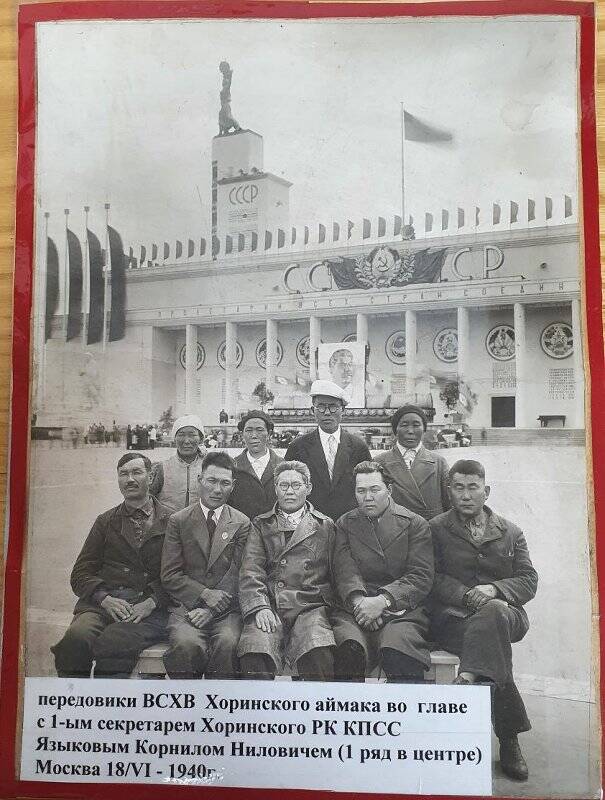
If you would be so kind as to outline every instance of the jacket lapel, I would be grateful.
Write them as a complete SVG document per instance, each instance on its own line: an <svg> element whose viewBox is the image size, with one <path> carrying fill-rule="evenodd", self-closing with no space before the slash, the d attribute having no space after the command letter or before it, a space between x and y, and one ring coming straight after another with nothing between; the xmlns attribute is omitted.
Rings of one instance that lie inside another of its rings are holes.
<svg viewBox="0 0 605 800"><path fill-rule="evenodd" d="M416 456L412 464L411 475L419 488L426 482L436 474L436 461L430 452L423 447L421 447Z"/></svg>
<svg viewBox="0 0 605 800"><path fill-rule="evenodd" d="M409 521L402 517L396 517L388 507L381 517L378 523L378 531L379 535L376 538L384 553L402 534L409 525Z"/></svg>
<svg viewBox="0 0 605 800"><path fill-rule="evenodd" d="M405 487L411 496L415 498L418 503L426 507L426 505L413 471L420 453L418 453L413 465L412 471L408 468L398 447L395 445L385 458L385 462L395 482Z"/></svg>
<svg viewBox="0 0 605 800"><path fill-rule="evenodd" d="M481 542L477 542L473 539L465 525L459 520L454 509L450 510L447 524L452 533L470 544L477 549L488 542L501 538L503 534L503 526L498 516L492 513L488 513L485 535Z"/></svg>
<svg viewBox="0 0 605 800"><path fill-rule="evenodd" d="M276 466L280 460L278 455L274 451L270 449L270 458L268 463L261 477L261 482L265 487L268 483L272 483L274 479L274 471Z"/></svg>
<svg viewBox="0 0 605 800"><path fill-rule="evenodd" d="M336 484L345 471L350 467L350 458L351 442L345 431L341 429L340 442L337 451L334 466L332 480L332 485Z"/></svg>
<svg viewBox="0 0 605 800"><path fill-rule="evenodd" d="M256 479L257 479L256 473L252 467L247 456L247 450L245 450L235 459L235 463L238 469L251 475Z"/></svg>
<svg viewBox="0 0 605 800"><path fill-rule="evenodd" d="M210 548L210 540L205 517L200 505L197 501L191 512L190 521L193 537L196 541L201 549L207 559Z"/></svg>
<svg viewBox="0 0 605 800"><path fill-rule="evenodd" d="M209 567L218 559L225 548L229 543L238 529L240 524L231 520L231 512L229 506L225 505L212 538L212 542L208 562Z"/></svg>
<svg viewBox="0 0 605 800"><path fill-rule="evenodd" d="M289 541L283 550L283 554L299 544L303 541L316 533L317 528L315 520L311 513L307 512L303 517L292 534Z"/></svg>
<svg viewBox="0 0 605 800"><path fill-rule="evenodd" d="M386 558L384 552L377 538L373 525L365 515L358 512L354 517L350 518L349 524L357 541L368 549L379 555L382 559Z"/></svg>
<svg viewBox="0 0 605 800"><path fill-rule="evenodd" d="M306 447L309 459L315 466L317 473L320 477L320 481L328 486L330 485L330 480L328 468L318 430L316 429L310 437Z"/></svg>

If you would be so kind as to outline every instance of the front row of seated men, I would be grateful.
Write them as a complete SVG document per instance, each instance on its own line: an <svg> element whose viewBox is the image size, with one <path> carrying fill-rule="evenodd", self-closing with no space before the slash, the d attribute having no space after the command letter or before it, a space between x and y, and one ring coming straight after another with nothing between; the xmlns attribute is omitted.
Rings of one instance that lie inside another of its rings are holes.
<svg viewBox="0 0 605 800"><path fill-rule="evenodd" d="M534 596L538 582L522 531L484 505L490 492L480 462L459 460L449 471L448 488L452 509L428 521L392 501L389 473L377 461L360 462L354 469L356 507L334 522L306 501L312 488L308 466L298 461L283 461L274 468L276 506L251 520L227 504L234 485L234 463L228 454L214 450L205 455L199 477L199 501L171 515L149 492L151 465L146 456L129 452L118 461L118 484L125 502L98 517L73 568L71 584L79 598L73 621L62 640L53 648L58 675L68 677L89 677L94 660L96 676L128 677L142 649L168 638L164 664L171 678L234 678L273 679L287 664L304 680L362 680L378 663L390 682L421 682L430 664L430 639L460 656L459 684L487 683L493 686L493 714L503 770L513 778L526 779L527 769L516 736L531 727L513 679L511 644L526 634L529 622L522 606Z"/></svg>

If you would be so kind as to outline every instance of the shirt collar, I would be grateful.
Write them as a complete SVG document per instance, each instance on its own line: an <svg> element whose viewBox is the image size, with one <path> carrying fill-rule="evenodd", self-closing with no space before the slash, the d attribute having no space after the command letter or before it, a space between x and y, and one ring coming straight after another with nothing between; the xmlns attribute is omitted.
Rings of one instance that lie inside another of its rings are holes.
<svg viewBox="0 0 605 800"><path fill-rule="evenodd" d="M335 432L331 434L324 431L318 426L318 429L322 446L325 450L328 446L328 439L333 436L336 441L338 447L340 443L341 433L341 427L339 426Z"/></svg>
<svg viewBox="0 0 605 800"><path fill-rule="evenodd" d="M247 449L246 454L248 459L251 464L256 463L267 464L270 458L270 452L268 448L267 451L264 455L258 457L254 457Z"/></svg>
<svg viewBox="0 0 605 800"><path fill-rule="evenodd" d="M215 522L219 523L218 522L221 516L223 510L225 506L224 504L213 510L214 518ZM209 514L211 510L204 505L200 499L199 503L205 518L207 520Z"/></svg>
<svg viewBox="0 0 605 800"><path fill-rule="evenodd" d="M123 511L124 515L128 516L132 516L138 511L142 512L145 516L149 518L153 511L153 502L151 497L147 495L147 498L142 505L138 507L128 506L125 500L123 506Z"/></svg>
<svg viewBox="0 0 605 800"><path fill-rule="evenodd" d="M403 457L407 451L414 451L416 456L423 445L421 440L415 448L407 448L402 446L397 440L396 445L401 453Z"/></svg>
<svg viewBox="0 0 605 800"><path fill-rule="evenodd" d="M291 524L297 526L308 511L308 505L306 502L298 511L288 514L277 506L277 512L281 517L285 519Z"/></svg>

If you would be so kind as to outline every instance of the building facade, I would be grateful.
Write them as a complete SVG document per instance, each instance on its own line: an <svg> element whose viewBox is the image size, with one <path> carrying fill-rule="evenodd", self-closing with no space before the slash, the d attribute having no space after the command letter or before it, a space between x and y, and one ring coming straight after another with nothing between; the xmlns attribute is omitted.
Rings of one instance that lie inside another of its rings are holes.
<svg viewBox="0 0 605 800"><path fill-rule="evenodd" d="M353 341L366 343L365 421L409 399L433 407L435 424L446 424L454 413L474 428L509 427L532 429L544 424L584 428L580 243L577 216L570 197L493 204L491 208L427 214L411 229L403 229L400 217L289 227L287 221L289 183L264 171L262 138L249 130L217 137L213 149L214 222L208 237L183 250L181 258L166 261L130 260L126 288L126 335L121 341L86 345L63 338L61 319L54 320L53 335L36 354L38 424L77 424L93 418L116 423L157 421L164 411L199 413L205 424L216 424L221 408L233 416L260 403L254 391L261 382L272 392L277 422L295 419L294 410L309 408L308 387L317 374L318 344ZM447 402L453 386L459 391L458 402Z"/></svg>

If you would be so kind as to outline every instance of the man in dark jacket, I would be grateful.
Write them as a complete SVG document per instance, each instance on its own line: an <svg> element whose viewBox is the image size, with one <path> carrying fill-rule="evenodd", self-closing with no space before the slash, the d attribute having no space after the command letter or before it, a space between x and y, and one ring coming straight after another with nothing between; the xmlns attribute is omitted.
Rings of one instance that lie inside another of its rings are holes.
<svg viewBox="0 0 605 800"><path fill-rule="evenodd" d="M377 455L376 460L383 465L392 483L393 501L428 520L450 508L450 502L447 490L448 465L444 458L433 451L426 450L421 441L427 428L427 417L419 406L407 405L397 409L391 420L392 429L397 438L395 445L391 450Z"/></svg>
<svg viewBox="0 0 605 800"><path fill-rule="evenodd" d="M460 655L460 671L455 683L464 684L486 681L493 685L493 717L495 732L500 742L500 762L505 774L520 781L528 778L528 769L519 746L517 734L531 728L523 703L513 679L511 643L521 640L529 628L528 618L523 606L536 595L538 576L532 565L524 535L517 526L494 513L485 503L491 488L485 484L485 470L478 461L460 460L449 470L449 488L453 509L432 519L430 524L433 536L436 574L432 596L434 637L447 649Z"/></svg>
<svg viewBox="0 0 605 800"><path fill-rule="evenodd" d="M229 499L230 506L240 511L251 519L272 509L276 501L274 474L275 467L284 460L267 445L274 426L271 419L261 411L254 410L245 415L238 424L246 448L235 459L234 487Z"/></svg>
<svg viewBox="0 0 605 800"><path fill-rule="evenodd" d="M376 462L369 461L358 464L354 469L358 507L338 519L333 560L334 581L344 608L330 614L337 646L335 658L335 674L338 679L363 681L367 672L377 661L391 682L422 682L424 673L430 666L430 654L426 641L429 623L425 602L433 583L433 553L428 523L421 517L392 502L389 479L382 466Z"/></svg>
<svg viewBox="0 0 605 800"><path fill-rule="evenodd" d="M308 499L314 507L335 521L343 514L356 506L353 470L356 464L371 458L368 448L360 438L342 429L340 424L346 401L343 389L330 381L320 380L313 382L311 389L312 409L318 428L295 439L287 448L285 460L297 460L306 464L310 470L312 489Z"/></svg>
<svg viewBox="0 0 605 800"><path fill-rule="evenodd" d="M270 679L281 673L286 660L304 680L333 680L333 653L335 641L326 610L334 601L331 587L330 560L334 537L334 523L305 501L311 489L309 468L301 462L294 461L278 464L275 477L277 502L274 508L256 518L246 544L240 572L239 594L244 626L238 648L243 678Z"/></svg>
<svg viewBox="0 0 605 800"><path fill-rule="evenodd" d="M57 673L60 677L89 677L94 659L96 677L129 677L141 651L165 638L167 597L160 584L160 565L163 542L170 511L149 494L151 463L145 456L135 452L130 452L120 458L117 465L118 483L124 502L97 517L72 570L71 587L79 599L75 607L73 621L61 641L51 649L54 654Z"/></svg>
<svg viewBox="0 0 605 800"><path fill-rule="evenodd" d="M163 586L177 604L170 612L168 624L170 647L164 656L164 665L171 678L235 678L239 669L236 653L241 627L238 599L238 577L244 545L250 529L249 518L226 504L233 486L233 461L227 453L213 450L204 457L199 478L199 500L171 517L167 529L162 557L161 576Z"/></svg>

